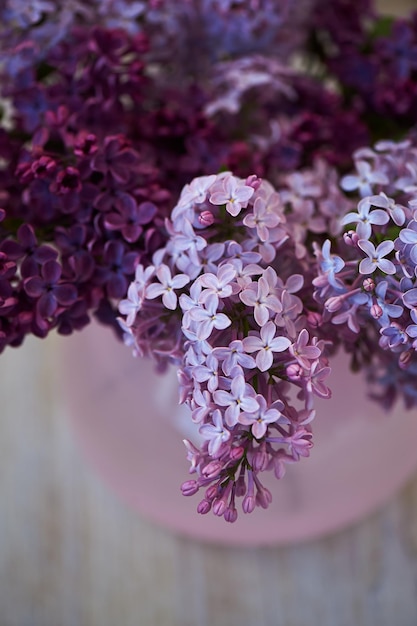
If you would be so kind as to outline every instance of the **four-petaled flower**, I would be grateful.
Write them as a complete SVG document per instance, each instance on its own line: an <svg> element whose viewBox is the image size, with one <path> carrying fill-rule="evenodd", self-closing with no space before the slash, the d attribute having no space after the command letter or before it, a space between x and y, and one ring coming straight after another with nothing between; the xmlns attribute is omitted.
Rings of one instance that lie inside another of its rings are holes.
<svg viewBox="0 0 417 626"><path fill-rule="evenodd" d="M213 328L220 330L227 328L231 324L231 320L224 314L217 311L218 303L218 297L214 294L209 294L209 296L205 299L204 306L198 306L194 307L189 310L189 315L191 319L198 323L196 331L196 335L199 340L207 339L211 335Z"/></svg>
<svg viewBox="0 0 417 626"><path fill-rule="evenodd" d="M210 196L210 202L215 205L226 205L226 210L235 218L240 212L242 208L246 208L248 202L254 193L254 188L246 185L246 184L230 174L221 179Z"/></svg>
<svg viewBox="0 0 417 626"><path fill-rule="evenodd" d="M375 248L374 244L368 240L363 239L359 240L358 245L369 257L362 260L359 265L359 272L362 274L372 274L377 268L386 274L394 274L396 270L394 263L384 257L394 249L394 242L390 240L383 241Z"/></svg>
<svg viewBox="0 0 417 626"><path fill-rule="evenodd" d="M372 233L372 225L382 225L387 224L389 220L389 216L387 212L381 209L376 209L371 212L371 203L370 198L363 198L358 205L357 212L348 212L342 220L342 225L345 225L357 222L357 226L356 231L358 236L362 239L368 239Z"/></svg>
<svg viewBox="0 0 417 626"><path fill-rule="evenodd" d="M220 406L227 407L225 411L225 420L227 426L232 427L237 423L241 411L252 413L258 409L258 403L253 389L245 380L244 375L237 375L232 380L230 392L223 390L216 390L213 395L214 401Z"/></svg>
<svg viewBox="0 0 417 626"><path fill-rule="evenodd" d="M268 321L260 330L260 337L258 334L249 336L243 339L243 347L247 353L257 352L256 359L256 364L260 371L264 372L270 369L273 363L273 352L282 352L291 346L291 342L288 338L283 336L275 337L276 326L272 321Z"/></svg>
<svg viewBox="0 0 417 626"><path fill-rule="evenodd" d="M240 424L251 426L252 435L257 439L261 439L266 433L268 425L279 421L282 416L282 414L278 408L283 409L285 404L279 401L275 408L268 408L266 400L261 394L257 394L255 398L259 404L258 408L255 412L251 413L244 412L240 413L238 420Z"/></svg>
<svg viewBox="0 0 417 626"><path fill-rule="evenodd" d="M229 440L231 435L230 431L224 426L220 409L214 410L211 418L213 423L207 423L200 426L199 433L204 439L209 440L208 449L210 456L215 456L221 447L223 443Z"/></svg>
<svg viewBox="0 0 417 626"><path fill-rule="evenodd" d="M161 295L162 295L162 301L165 307L171 310L175 310L177 303L177 296L174 290L184 287L190 280L186 274L176 274L172 278L170 268L166 265L162 264L156 271L156 276L160 283L153 283L147 286L145 292L147 299L153 299Z"/></svg>

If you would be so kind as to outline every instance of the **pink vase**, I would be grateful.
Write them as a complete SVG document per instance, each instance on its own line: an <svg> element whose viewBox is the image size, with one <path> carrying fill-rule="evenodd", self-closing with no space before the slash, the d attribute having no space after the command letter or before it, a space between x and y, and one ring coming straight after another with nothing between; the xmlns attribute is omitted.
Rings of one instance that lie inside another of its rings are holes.
<svg viewBox="0 0 417 626"><path fill-rule="evenodd" d="M133 358L129 349L118 343L109 329L93 324L85 330L62 342L62 384L75 437L85 456L106 483L126 504L145 517L173 530L199 539L238 545L257 545L287 543L308 539L342 528L375 510L400 488L416 469L417 411L405 411L400 404L388 414L366 398L366 388L363 377L350 373L346 359L342 356L332 363L332 400L317 400L317 417L313 424L315 444L310 457L288 467L286 476L278 482L272 475L265 483L273 494L273 501L268 510L256 509L250 516L240 512L236 523L229 524L211 514L204 516L195 513L199 495L185 498L180 492L180 484L189 478L183 438L199 436L184 407L178 406L176 372L163 376L156 374L151 361Z"/></svg>

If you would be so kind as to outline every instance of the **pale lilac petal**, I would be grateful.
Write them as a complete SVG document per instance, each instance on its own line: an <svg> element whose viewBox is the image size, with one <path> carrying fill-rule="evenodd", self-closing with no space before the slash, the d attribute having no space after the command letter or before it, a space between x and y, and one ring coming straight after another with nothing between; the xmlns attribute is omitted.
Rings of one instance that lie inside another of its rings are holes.
<svg viewBox="0 0 417 626"><path fill-rule="evenodd" d="M250 353L259 350L263 347L263 343L262 340L257 336L251 335L247 337L246 337L242 340L243 346L245 351Z"/></svg>
<svg viewBox="0 0 417 626"><path fill-rule="evenodd" d="M386 240L379 244L376 250L376 253L378 257L384 256L386 255L393 250L394 246L394 242L391 240Z"/></svg>
<svg viewBox="0 0 417 626"><path fill-rule="evenodd" d="M270 369L273 363L273 355L272 350L267 350L261 349L256 356L256 365L260 371L264 372Z"/></svg>
<svg viewBox="0 0 417 626"><path fill-rule="evenodd" d="M156 283L152 283L146 287L145 294L146 298L151 299L153 299L159 296L165 292L165 288L163 285Z"/></svg>
<svg viewBox="0 0 417 626"><path fill-rule="evenodd" d="M275 352L281 352L286 350L291 345L291 341L288 338L280 336L281 337L277 337L271 341L269 345L271 350ZM304 353L307 353L309 349L310 348L306 348Z"/></svg>
<svg viewBox="0 0 417 626"><path fill-rule="evenodd" d="M386 259L382 259L378 261L378 266L380 270L387 274L395 274L396 270L395 266L390 260Z"/></svg>
<svg viewBox="0 0 417 626"><path fill-rule="evenodd" d="M359 272L364 275L373 273L376 269L376 264L372 262L369 258L366 258L361 261L359 265Z"/></svg>
<svg viewBox="0 0 417 626"><path fill-rule="evenodd" d="M190 282L190 278L185 274L179 274L175 276L174 276L171 282L171 286L174 288L181 288Z"/></svg>
<svg viewBox="0 0 417 626"><path fill-rule="evenodd" d="M171 310L175 310L177 305L177 296L173 290L165 290L163 295L162 297L162 301L165 307Z"/></svg>

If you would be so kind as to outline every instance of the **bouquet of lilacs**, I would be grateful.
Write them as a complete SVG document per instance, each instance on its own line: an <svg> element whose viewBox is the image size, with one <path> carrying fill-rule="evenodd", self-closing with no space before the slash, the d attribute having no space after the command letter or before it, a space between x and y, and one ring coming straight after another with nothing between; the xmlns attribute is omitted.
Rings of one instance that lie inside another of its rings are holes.
<svg viewBox="0 0 417 626"><path fill-rule="evenodd" d="M351 354L352 367L366 375L372 396L388 407L401 395L409 408L416 404L417 290L417 141L414 128L417 103L417 20L380 17L370 2L361 2L357 11L352 1L192 0L67 0L7 0L0 8L1 105L0 154L0 350L21 344L28 333L43 338L53 329L66 336L87 326L93 317L112 327L140 358L151 356L162 373L170 362L178 368L180 401L190 407L190 418L197 426L204 444L185 441L193 477L181 487L186 496L205 490L197 510L236 520L236 498L242 497L243 512L268 506L272 496L262 483L262 473L269 470L282 479L288 465L310 454L316 397L331 396L331 358L339 349Z"/></svg>

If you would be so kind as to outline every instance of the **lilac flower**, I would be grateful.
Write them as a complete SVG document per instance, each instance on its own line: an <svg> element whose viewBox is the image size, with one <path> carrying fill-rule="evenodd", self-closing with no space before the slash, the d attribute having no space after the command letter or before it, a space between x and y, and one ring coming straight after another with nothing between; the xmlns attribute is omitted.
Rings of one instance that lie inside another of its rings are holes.
<svg viewBox="0 0 417 626"><path fill-rule="evenodd" d="M270 283L265 275L264 275L259 278L258 283L252 283L239 294L240 299L244 304L254 307L254 314L255 320L259 326L263 326L268 322L271 312L279 313L281 311L282 307L281 303L274 293Z"/></svg>
<svg viewBox="0 0 417 626"><path fill-rule="evenodd" d="M230 283L236 277L236 271L232 264L226 263L218 268L217 275L207 272L199 277L198 282L205 288L201 298L201 303L207 298L209 294L214 294L218 298L224 298L229 296L233 293L233 289Z"/></svg>
<svg viewBox="0 0 417 626"><path fill-rule="evenodd" d="M128 327L132 326L135 320L136 316L138 312L142 307L143 299L140 294L137 286L134 282L129 285L127 296L127 298L120 301L118 307L120 313L126 316L126 324Z"/></svg>
<svg viewBox="0 0 417 626"><path fill-rule="evenodd" d="M41 266L41 276L32 276L24 280L24 289L29 296L37 300L37 311L42 318L48 318L53 316L56 312L59 306L67 307L73 304L77 298L77 291L75 286L61 280L62 268L59 263L53 260L48 260Z"/></svg>
<svg viewBox="0 0 417 626"><path fill-rule="evenodd" d="M324 243L321 250L322 258L320 266L322 270L326 275L328 281L330 285L337 289L340 288L340 282L335 278L335 274L339 273L344 267L345 263L342 258L336 255L330 253L330 249L331 243L328 238Z"/></svg>
<svg viewBox="0 0 417 626"><path fill-rule="evenodd" d="M274 322L270 321L260 328L260 335L250 335L243 339L243 347L245 351L250 353L257 352L256 357L256 364L260 371L264 372L270 369L273 363L273 352L281 352L287 349L291 345L291 341L286 337L281 336L275 337L276 329Z"/></svg>
<svg viewBox="0 0 417 626"><path fill-rule="evenodd" d="M210 196L210 202L215 205L226 205L226 209L231 215L235 217L240 213L241 209L247 206L248 202L254 193L254 188L246 185L244 182L240 181L230 174L228 174L217 183Z"/></svg>
<svg viewBox="0 0 417 626"><path fill-rule="evenodd" d="M127 183L134 170L138 162L139 158L137 154L134 150L127 146L122 136L109 136L105 138L103 148L97 151L93 157L92 162L93 169L111 176L116 183Z"/></svg>
<svg viewBox="0 0 417 626"><path fill-rule="evenodd" d="M222 330L230 326L231 321L225 314L217 312L218 302L218 297L214 294L210 294L205 300L204 305L194 307L189 310L189 314L191 319L198 323L196 331L196 335L199 340L207 339L211 334L214 329Z"/></svg>
<svg viewBox="0 0 417 626"><path fill-rule="evenodd" d="M303 308L303 304L300 298L291 294L286 289L282 292L281 297L282 311L277 313L274 319L274 322L277 327L284 328L289 337L294 338L296 335L296 328L295 324L302 312Z"/></svg>
<svg viewBox="0 0 417 626"><path fill-rule="evenodd" d="M385 225L389 220L389 216L386 211L378 209L371 211L372 202L370 198L364 198L359 202L357 213L353 212L348 213L342 220L342 225L349 224L354 222L358 222L356 232L361 239L368 239L372 232L372 224Z"/></svg>
<svg viewBox="0 0 417 626"><path fill-rule="evenodd" d="M397 304L392 304L387 298L388 282L385 280L379 282L375 289L376 301L376 305L379 309L378 322L381 327L387 327L390 323L390 318L399 318L403 312L403 307Z"/></svg>
<svg viewBox="0 0 417 626"><path fill-rule="evenodd" d="M357 160L355 164L358 174L347 175L342 178L341 185L345 191L351 191L358 190L362 198L366 196L372 195L373 191L372 185L383 185L388 183L388 179L385 173L378 171L374 171L369 163L363 160Z"/></svg>
<svg viewBox="0 0 417 626"><path fill-rule="evenodd" d="M281 419L282 415L278 408L269 408L265 399L260 393L255 396L259 406L256 412L249 413L241 412L238 418L239 423L246 425L251 426L251 431L256 439L261 439L265 434L269 424L277 422ZM283 403L279 403L280 409L284 407Z"/></svg>
<svg viewBox="0 0 417 626"><path fill-rule="evenodd" d="M231 433L223 424L221 410L217 409L213 411L212 418L212 423L203 424L200 428L199 432L203 438L209 440L208 449L210 456L215 457L222 445L224 443L230 439Z"/></svg>
<svg viewBox="0 0 417 626"><path fill-rule="evenodd" d="M411 335L409 331L410 326L405 330L398 324L392 321L389 326L379 329L382 336L380 341L383 347L386 343L389 348L394 348L400 345L407 343L408 339L407 335L412 336L413 331L411 328Z"/></svg>
<svg viewBox="0 0 417 626"><path fill-rule="evenodd" d="M381 242L376 249L372 242L367 240L362 239L358 241L358 245L369 257L361 260L359 267L359 272L362 274L371 274L377 269L378 269L386 274L394 274L396 270L394 263L384 257L392 251L394 247L394 243L388 240Z"/></svg>
<svg viewBox="0 0 417 626"><path fill-rule="evenodd" d="M299 334L295 342L290 345L289 350L292 355L303 368L310 369L310 361L313 361L319 357L321 352L320 348L312 345L308 345L309 339L309 333L304 327Z"/></svg>
<svg viewBox="0 0 417 626"><path fill-rule="evenodd" d="M222 390L216 390L213 395L214 400L219 406L226 407L225 414L226 425L230 428L237 424L240 413L243 411L250 413L257 411L258 407L258 403L253 388L246 382L243 375L237 375L232 379L230 392Z"/></svg>
<svg viewBox="0 0 417 626"><path fill-rule="evenodd" d="M396 225L400 226L403 225L406 217L405 214L405 207L402 206L396 203L394 199L387 196L384 192L380 192L379 195L369 197L369 201L372 206L380 207L386 210L389 215ZM375 218L375 217L372 213L372 217ZM377 221L372 223L378 223Z"/></svg>
<svg viewBox="0 0 417 626"><path fill-rule="evenodd" d="M229 376L231 372L236 365L239 365L243 368L252 369L256 366L255 359L245 352L243 342L240 340L234 340L226 347L215 347L212 354L222 362L222 369L225 375Z"/></svg>
<svg viewBox="0 0 417 626"><path fill-rule="evenodd" d="M171 310L175 310L178 298L174 290L184 287L190 280L188 276L184 274L177 274L172 277L171 272L168 266L163 263L156 271L156 276L160 283L152 283L146 287L145 294L147 298L152 299L162 295L162 301L165 307Z"/></svg>
<svg viewBox="0 0 417 626"><path fill-rule="evenodd" d="M199 387L195 387L193 391L193 395L191 404L192 414L192 420L196 423L200 423L204 421L208 415L212 412L213 408L212 400L210 392L206 390L202 391Z"/></svg>
<svg viewBox="0 0 417 626"><path fill-rule="evenodd" d="M267 241L269 237L269 230L277 226L282 220L281 216L277 212L273 212L265 199L260 196L258 196L255 201L253 207L253 213L249 213L244 217L243 222L248 228L256 228L257 234L261 241Z"/></svg>
<svg viewBox="0 0 417 626"><path fill-rule="evenodd" d="M212 393L218 388L218 361L216 357L212 353L207 356L205 365L198 365L193 368L192 374L195 380L199 382L207 382L207 387L209 392Z"/></svg>

